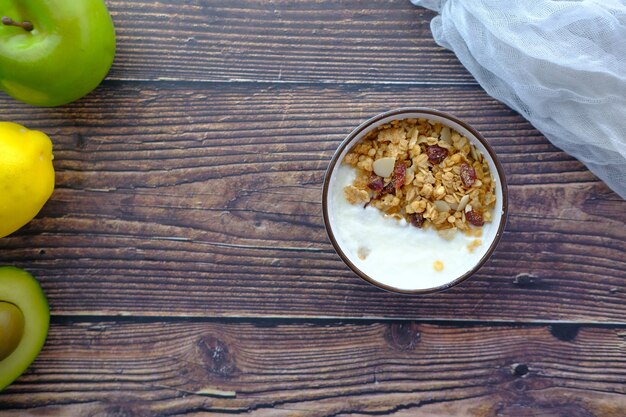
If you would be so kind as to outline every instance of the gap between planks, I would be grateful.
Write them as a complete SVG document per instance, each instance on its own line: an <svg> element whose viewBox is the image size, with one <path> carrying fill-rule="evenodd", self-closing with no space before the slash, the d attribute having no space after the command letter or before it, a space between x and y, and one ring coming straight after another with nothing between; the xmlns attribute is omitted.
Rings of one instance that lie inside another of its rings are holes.
<svg viewBox="0 0 626 417"><path fill-rule="evenodd" d="M453 86L480 87L479 82L453 81L442 82L414 81L392 81L388 80L374 81L352 80L295 80L242 78L220 79L183 78L169 77L148 78L128 77L112 77L104 79L103 83L159 83L190 84L278 84L310 86L319 85L338 85L389 86L403 86L448 87Z"/></svg>
<svg viewBox="0 0 626 417"><path fill-rule="evenodd" d="M370 316L366 317L312 316L247 315L231 316L215 316L211 317L196 315L157 315L129 313L121 312L117 314L100 314L96 311L84 311L69 314L55 313L51 315L51 322L56 324L65 323L85 323L96 322L147 323L164 322L199 323L203 322L214 323L249 324L264 326L270 326L300 324L314 324L319 325L338 324L348 324L363 325L379 323L391 323L412 322L420 324L429 324L456 327L483 326L528 327L538 327L554 325L569 325L581 327L610 328L626 328L626 322L602 322L567 320L528 320L520 321L500 319L486 320L408 318L404 319Z"/></svg>

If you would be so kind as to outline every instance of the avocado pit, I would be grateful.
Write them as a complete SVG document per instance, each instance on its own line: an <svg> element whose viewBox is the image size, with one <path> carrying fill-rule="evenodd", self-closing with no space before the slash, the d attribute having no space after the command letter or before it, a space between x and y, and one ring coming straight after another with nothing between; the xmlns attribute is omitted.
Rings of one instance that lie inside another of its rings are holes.
<svg viewBox="0 0 626 417"><path fill-rule="evenodd" d="M1 361L8 357L16 348L19 344L24 334L24 317L22 311L12 303L0 301L0 361Z"/></svg>

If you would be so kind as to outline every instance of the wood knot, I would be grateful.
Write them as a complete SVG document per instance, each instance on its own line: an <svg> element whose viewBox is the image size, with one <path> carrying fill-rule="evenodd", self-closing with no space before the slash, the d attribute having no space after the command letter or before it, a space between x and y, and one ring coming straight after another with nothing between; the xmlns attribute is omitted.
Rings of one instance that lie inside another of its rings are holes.
<svg viewBox="0 0 626 417"><path fill-rule="evenodd" d="M513 383L513 387L518 391L525 391L527 388L526 383L521 380L517 380Z"/></svg>
<svg viewBox="0 0 626 417"><path fill-rule="evenodd" d="M414 350L419 342L421 336L419 332L419 328L417 324L413 322L407 323L391 323L389 326L385 336L388 343L393 347L399 350L404 351Z"/></svg>
<svg viewBox="0 0 626 417"><path fill-rule="evenodd" d="M236 371L235 361L233 356L230 352L227 345L223 341L211 336L205 336L200 339L197 344L204 362L206 366L206 370L210 373L222 377L231 377Z"/></svg>
<svg viewBox="0 0 626 417"><path fill-rule="evenodd" d="M514 364L511 369L512 369L513 376L514 375L518 377L523 377L527 375L529 371L529 367L525 364Z"/></svg>
<svg viewBox="0 0 626 417"><path fill-rule="evenodd" d="M573 341L578 334L581 325L570 323L558 323L550 325L550 331L553 336L558 339L562 341Z"/></svg>

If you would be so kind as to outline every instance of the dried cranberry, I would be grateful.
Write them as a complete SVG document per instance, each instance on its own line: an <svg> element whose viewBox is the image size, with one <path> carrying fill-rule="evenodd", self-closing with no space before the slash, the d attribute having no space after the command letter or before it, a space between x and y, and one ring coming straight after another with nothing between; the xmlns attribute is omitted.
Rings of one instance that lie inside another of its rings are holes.
<svg viewBox="0 0 626 417"><path fill-rule="evenodd" d="M472 210L465 211L465 217L468 223L478 227L483 226L484 222L482 215L471 209Z"/></svg>
<svg viewBox="0 0 626 417"><path fill-rule="evenodd" d="M369 188L377 193L382 191L384 187L384 182L382 177L376 175L372 175L368 184L368 188Z"/></svg>
<svg viewBox="0 0 626 417"><path fill-rule="evenodd" d="M419 213L408 214L408 216L411 224L416 227L421 228L422 228L423 225L425 220L424 219L423 215Z"/></svg>
<svg viewBox="0 0 626 417"><path fill-rule="evenodd" d="M433 165L441 163L448 155L448 150L437 145L428 146L426 150L429 160Z"/></svg>
<svg viewBox="0 0 626 417"><path fill-rule="evenodd" d="M383 196L390 193L394 192L396 188L395 184L396 182L393 177L386 185L382 186L383 182L382 177L376 176L373 175L368 187L377 192L377 193L372 200L378 200ZM380 190L376 189L381 186ZM404 176L402 180L404 182ZM394 174L395 177L395 171Z"/></svg>
<svg viewBox="0 0 626 417"><path fill-rule="evenodd" d="M393 180L386 184L380 193L377 198L381 196L392 192L395 190L394 182Z"/></svg>
<svg viewBox="0 0 626 417"><path fill-rule="evenodd" d="M405 163L399 163L395 166L393 174L393 181L395 188L396 189L397 189L401 188L404 184L405 177L406 173L406 165L403 164Z"/></svg>
<svg viewBox="0 0 626 417"><path fill-rule="evenodd" d="M468 163L463 163L460 167L460 176L464 186L468 188L472 186L477 178L476 175L475 169L467 164Z"/></svg>

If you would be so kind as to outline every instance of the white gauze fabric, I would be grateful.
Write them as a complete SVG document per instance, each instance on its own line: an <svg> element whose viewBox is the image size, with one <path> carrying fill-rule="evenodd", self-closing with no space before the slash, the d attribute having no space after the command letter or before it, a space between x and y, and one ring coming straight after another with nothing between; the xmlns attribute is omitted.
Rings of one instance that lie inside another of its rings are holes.
<svg viewBox="0 0 626 417"><path fill-rule="evenodd" d="M626 200L626 0L517 0L513 1L491 0L411 0L413 4L440 12L431 22L433 37L438 44L453 51L488 94L506 104L526 118L555 145L578 159Z"/></svg>

